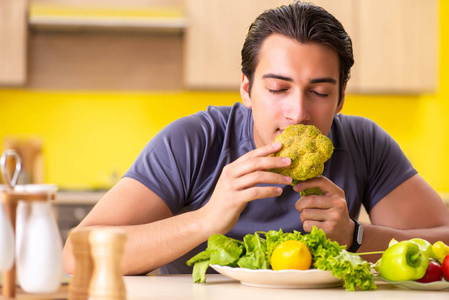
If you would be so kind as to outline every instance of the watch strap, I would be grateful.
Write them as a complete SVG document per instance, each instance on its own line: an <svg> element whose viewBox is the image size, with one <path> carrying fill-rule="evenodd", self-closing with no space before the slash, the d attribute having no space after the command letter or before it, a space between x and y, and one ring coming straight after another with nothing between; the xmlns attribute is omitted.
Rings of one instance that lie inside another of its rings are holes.
<svg viewBox="0 0 449 300"><path fill-rule="evenodd" d="M349 247L348 251L351 252L355 253L360 247L362 243L363 239L363 225L359 223L356 219L352 218L351 219L355 224L353 239L352 245Z"/></svg>

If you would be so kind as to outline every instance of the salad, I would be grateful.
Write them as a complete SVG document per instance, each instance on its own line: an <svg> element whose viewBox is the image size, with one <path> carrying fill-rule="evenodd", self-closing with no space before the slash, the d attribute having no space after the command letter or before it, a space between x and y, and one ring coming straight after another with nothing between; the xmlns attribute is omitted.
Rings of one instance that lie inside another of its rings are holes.
<svg viewBox="0 0 449 300"><path fill-rule="evenodd" d="M227 237L221 234L213 234L208 240L208 245L207 249L191 258L187 263L189 266L194 265L193 271L192 275L195 283L202 283L206 282L206 272L210 264L215 264L225 266L253 269L271 269L271 255L275 248L281 243L290 240L296 240L305 244L312 255L312 263L311 268L326 271L332 271L333 276L343 280L345 289L349 291L354 291L357 286L362 290L373 290L377 288L374 282L374 276L371 270L371 264L363 259L358 255L344 250L346 248L337 243L327 239L325 233L320 229L314 227L310 233L306 234L302 234L296 231L289 233L284 233L282 229L278 231L258 232L246 235L242 241Z"/></svg>

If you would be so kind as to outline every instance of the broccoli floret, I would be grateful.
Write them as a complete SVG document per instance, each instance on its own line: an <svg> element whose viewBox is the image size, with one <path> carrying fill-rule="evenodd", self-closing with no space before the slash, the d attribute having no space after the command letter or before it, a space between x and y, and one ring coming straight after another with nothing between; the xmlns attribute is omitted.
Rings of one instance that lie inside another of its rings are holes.
<svg viewBox="0 0 449 300"><path fill-rule="evenodd" d="M319 129L312 125L297 124L288 126L281 134L276 137L275 142L279 142L283 144L283 148L270 156L289 157L292 161L291 166L284 168L271 169L271 171L292 177L293 181L292 185L298 182L313 178L322 174L324 168L324 164L332 155L334 147L330 139L322 134ZM307 190L301 193L301 196L309 194ZM318 190L314 189L310 193L318 194Z"/></svg>

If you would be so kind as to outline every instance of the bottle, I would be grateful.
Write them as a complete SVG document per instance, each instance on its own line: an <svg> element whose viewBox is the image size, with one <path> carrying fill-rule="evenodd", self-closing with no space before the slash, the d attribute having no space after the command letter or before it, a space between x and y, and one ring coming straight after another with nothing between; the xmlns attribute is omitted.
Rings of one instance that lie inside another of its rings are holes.
<svg viewBox="0 0 449 300"><path fill-rule="evenodd" d="M50 201L32 201L32 205L31 213L25 228L18 260L17 265L17 270L19 283L23 290L28 293L48 293L55 292L60 286L63 273L62 260L62 240L55 220L52 213Z"/></svg>
<svg viewBox="0 0 449 300"><path fill-rule="evenodd" d="M14 263L14 231L11 222L4 209L3 201L0 201L0 271L9 271L13 267Z"/></svg>
<svg viewBox="0 0 449 300"><path fill-rule="evenodd" d="M24 233L31 211L31 203L27 201L21 200L19 200L17 205L16 216L16 225L15 234L16 232L15 255L17 262L20 256L20 251L22 243L24 237Z"/></svg>

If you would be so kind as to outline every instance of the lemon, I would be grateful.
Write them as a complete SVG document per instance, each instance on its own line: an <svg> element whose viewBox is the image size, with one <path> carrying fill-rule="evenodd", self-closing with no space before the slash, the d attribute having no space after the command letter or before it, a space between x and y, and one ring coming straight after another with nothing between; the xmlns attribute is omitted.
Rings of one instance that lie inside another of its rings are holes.
<svg viewBox="0 0 449 300"><path fill-rule="evenodd" d="M434 257L441 263L442 263L445 257L445 256L449 254L449 246L445 244L445 243L441 241L437 241L432 245L432 249L434 254Z"/></svg>
<svg viewBox="0 0 449 300"><path fill-rule="evenodd" d="M398 243L398 241L396 239L392 238L389 243L388 247L390 247Z"/></svg>
<svg viewBox="0 0 449 300"><path fill-rule="evenodd" d="M272 253L271 260L272 269L277 270L290 269L305 270L309 269L311 265L312 259L311 253L305 244L299 241L293 240L289 240L281 243L276 247Z"/></svg>

